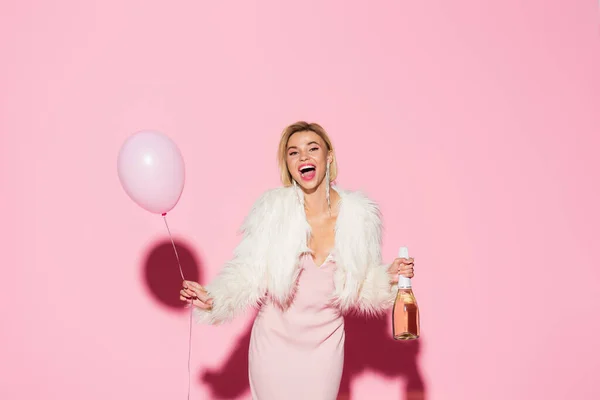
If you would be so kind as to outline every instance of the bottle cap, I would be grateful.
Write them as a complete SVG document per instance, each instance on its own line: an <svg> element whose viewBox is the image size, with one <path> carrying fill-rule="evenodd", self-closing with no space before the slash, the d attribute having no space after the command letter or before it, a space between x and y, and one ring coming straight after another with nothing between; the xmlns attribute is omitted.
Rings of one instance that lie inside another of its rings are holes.
<svg viewBox="0 0 600 400"><path fill-rule="evenodd" d="M399 275L398 280L398 289L408 289L412 288L411 279ZM408 248L404 246L400 248L398 255L399 258L409 258L408 249Z"/></svg>
<svg viewBox="0 0 600 400"><path fill-rule="evenodd" d="M408 248L405 246L404 246L400 248L399 251L398 257L401 258L409 258Z"/></svg>

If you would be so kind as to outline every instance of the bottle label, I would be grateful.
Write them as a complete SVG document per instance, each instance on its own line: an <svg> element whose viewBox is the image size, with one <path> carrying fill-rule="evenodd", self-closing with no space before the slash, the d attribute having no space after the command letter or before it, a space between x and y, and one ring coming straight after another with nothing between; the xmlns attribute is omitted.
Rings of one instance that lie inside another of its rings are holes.
<svg viewBox="0 0 600 400"><path fill-rule="evenodd" d="M406 278L402 276L399 276L398 281L398 289L411 289L412 287L411 280L410 278Z"/></svg>

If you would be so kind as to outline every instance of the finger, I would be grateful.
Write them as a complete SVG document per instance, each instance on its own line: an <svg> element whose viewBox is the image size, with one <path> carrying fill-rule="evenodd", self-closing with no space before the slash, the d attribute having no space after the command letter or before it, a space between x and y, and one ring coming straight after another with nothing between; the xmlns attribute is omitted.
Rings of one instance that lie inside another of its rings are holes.
<svg viewBox="0 0 600 400"><path fill-rule="evenodd" d="M182 292L186 293L190 298L198 299L201 301L205 302L209 300L209 296L207 292L204 290L196 290L192 288L187 288L189 289L182 289Z"/></svg>
<svg viewBox="0 0 600 400"><path fill-rule="evenodd" d="M194 290L204 290L204 289L199 283L192 281L184 281L183 284L184 287L190 288Z"/></svg>
<svg viewBox="0 0 600 400"><path fill-rule="evenodd" d="M211 304L212 304L212 299L206 294L201 294L196 297L196 298L202 302L204 303Z"/></svg>
<svg viewBox="0 0 600 400"><path fill-rule="evenodd" d="M184 289L191 293L195 296L198 296L203 293L206 293L206 290L201 286L195 283L192 285L184 286Z"/></svg>
<svg viewBox="0 0 600 400"><path fill-rule="evenodd" d="M197 299L192 301L192 304L197 307L204 310L208 310L212 308L212 306L200 300Z"/></svg>
<svg viewBox="0 0 600 400"><path fill-rule="evenodd" d="M398 258L394 260L393 265L413 265L414 263L414 261L410 259Z"/></svg>
<svg viewBox="0 0 600 400"><path fill-rule="evenodd" d="M193 298L198 297L198 294L194 291L193 290L188 288L189 289L182 289L182 290L188 297Z"/></svg>
<svg viewBox="0 0 600 400"><path fill-rule="evenodd" d="M198 297L196 293L188 289L182 289L180 293L187 297L187 298L191 299L196 298Z"/></svg>
<svg viewBox="0 0 600 400"><path fill-rule="evenodd" d="M209 310L210 307L206 304L198 300L193 300L192 303L193 306L203 310Z"/></svg>
<svg viewBox="0 0 600 400"><path fill-rule="evenodd" d="M412 270L408 271L404 271L399 274L403 276L403 277L410 278L414 277L414 274Z"/></svg>
<svg viewBox="0 0 600 400"><path fill-rule="evenodd" d="M400 268L398 272L400 274L409 273L407 272L412 272L415 270L410 266L404 266Z"/></svg>

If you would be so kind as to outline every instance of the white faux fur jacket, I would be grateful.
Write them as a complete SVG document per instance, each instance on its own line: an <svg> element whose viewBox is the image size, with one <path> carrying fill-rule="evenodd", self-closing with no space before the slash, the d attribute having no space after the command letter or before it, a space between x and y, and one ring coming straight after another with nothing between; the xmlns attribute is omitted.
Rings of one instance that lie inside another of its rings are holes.
<svg viewBox="0 0 600 400"><path fill-rule="evenodd" d="M292 187L280 187L266 192L257 200L242 226L242 240L235 249L233 259L226 263L216 278L205 287L213 301L213 308L209 311L194 308L196 322L218 324L227 321L244 311L249 306L258 307L267 298L284 308L290 302L300 270L299 261L302 254L311 251L307 245L311 229L306 219L303 201L304 197L300 189ZM335 288L330 301L343 312L355 310L363 314L379 314L392 306L395 294L390 283L386 265L381 264L381 220L378 206L361 193L346 191L333 187L340 196L340 206L335 231L335 244L333 252L336 264L334 279Z"/></svg>

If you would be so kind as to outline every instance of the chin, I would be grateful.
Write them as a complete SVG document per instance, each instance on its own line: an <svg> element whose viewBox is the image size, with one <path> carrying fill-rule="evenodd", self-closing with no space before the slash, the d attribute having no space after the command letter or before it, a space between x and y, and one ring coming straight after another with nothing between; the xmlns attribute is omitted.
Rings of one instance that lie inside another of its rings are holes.
<svg viewBox="0 0 600 400"><path fill-rule="evenodd" d="M319 179L315 178L309 181L305 181L301 179L303 178L298 177L297 182L298 184L302 189L306 191L310 191L314 190L319 186L320 182L323 182L324 178L323 179Z"/></svg>

